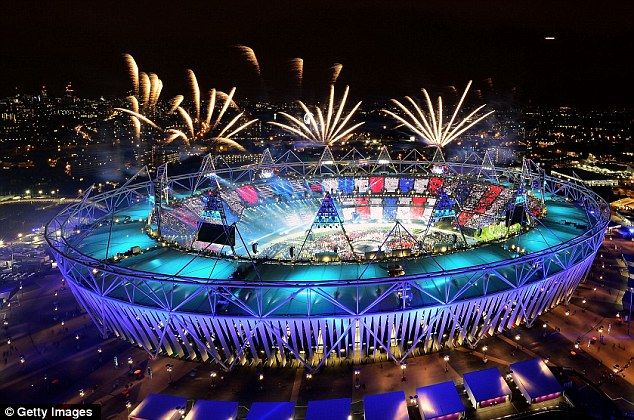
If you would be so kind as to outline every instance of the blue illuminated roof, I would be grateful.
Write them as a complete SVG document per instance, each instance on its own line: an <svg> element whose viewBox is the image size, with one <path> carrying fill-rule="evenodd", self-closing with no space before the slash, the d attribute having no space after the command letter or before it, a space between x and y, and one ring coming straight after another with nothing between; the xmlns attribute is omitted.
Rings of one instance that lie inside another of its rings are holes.
<svg viewBox="0 0 634 420"><path fill-rule="evenodd" d="M132 412L129 417L136 419L146 419L150 420L167 418L171 418L176 414L178 406L184 408L188 401L182 397L163 394L149 394Z"/></svg>
<svg viewBox="0 0 634 420"><path fill-rule="evenodd" d="M467 373L463 374L464 383L471 391L476 401L479 402L510 395L511 391L507 384L496 367Z"/></svg>
<svg viewBox="0 0 634 420"><path fill-rule="evenodd" d="M236 419L238 410L238 402L202 400L197 400L187 415L185 420L204 420L216 418L226 420Z"/></svg>
<svg viewBox="0 0 634 420"><path fill-rule="evenodd" d="M510 365L510 369L513 375L515 381L528 395L532 399L551 394L562 392L562 388L557 380L544 361L540 357L528 360L514 363Z"/></svg>
<svg viewBox="0 0 634 420"><path fill-rule="evenodd" d="M342 398L340 399L333 399L309 401L305 418L307 420L347 420L351 410L351 398Z"/></svg>
<svg viewBox="0 0 634 420"><path fill-rule="evenodd" d="M293 402L253 402L247 416L247 420L288 420L293 416L295 405Z"/></svg>
<svg viewBox="0 0 634 420"><path fill-rule="evenodd" d="M365 420L408 420L409 418L406 400L404 391L397 391L382 394L368 395L364 397L364 412Z"/></svg>
<svg viewBox="0 0 634 420"><path fill-rule="evenodd" d="M464 412L465 408L463 403L452 380L422 387L416 389L418 397L419 408L424 418L430 418L444 416Z"/></svg>

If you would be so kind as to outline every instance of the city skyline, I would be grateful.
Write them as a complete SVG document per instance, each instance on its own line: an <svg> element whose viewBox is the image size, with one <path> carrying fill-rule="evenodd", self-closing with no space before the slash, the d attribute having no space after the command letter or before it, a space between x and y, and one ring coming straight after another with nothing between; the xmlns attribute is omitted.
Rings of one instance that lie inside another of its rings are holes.
<svg viewBox="0 0 634 420"><path fill-rule="evenodd" d="M7 5L0 32L6 41L0 47L0 54L8 59L0 71L0 96L9 96L18 88L22 92L37 91L42 84L60 92L70 80L81 96L122 96L128 91L127 81L122 75L121 53L131 53L143 67L159 73L165 82L167 95L181 94L187 88L183 81L183 68L193 68L204 86L210 84L226 89L236 84L243 97L285 97L296 95L286 80L291 72L288 60L303 57L305 97L327 96L327 70L335 63L343 63L339 84L350 84L359 99L368 100L406 95L425 86L441 90L450 85L462 85L473 78L475 90L492 87L500 95L522 103L611 106L628 105L631 92L627 63L632 48L623 40L631 38L630 19L632 12L616 2L603 7L575 7L573 1L553 4L516 2L512 7L499 2L473 5L453 2L421 5L405 2L386 5L374 1L361 7L336 4L323 5L309 4L294 8L280 2L268 5L159 7L151 3L138 3L119 13L105 6L85 6L71 1L62 8L24 3ZM247 45L255 50L262 69L262 81L256 78L234 45Z"/></svg>

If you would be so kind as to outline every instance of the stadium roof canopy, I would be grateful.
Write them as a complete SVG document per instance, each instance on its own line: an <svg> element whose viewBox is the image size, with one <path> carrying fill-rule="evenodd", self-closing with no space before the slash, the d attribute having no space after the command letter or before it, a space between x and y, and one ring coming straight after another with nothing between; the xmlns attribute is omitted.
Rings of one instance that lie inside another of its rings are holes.
<svg viewBox="0 0 634 420"><path fill-rule="evenodd" d="M251 407L247 416L247 420L287 420L293 417L295 405L293 402L254 402Z"/></svg>
<svg viewBox="0 0 634 420"><path fill-rule="evenodd" d="M476 401L479 402L486 401L510 395L511 391L507 384L496 367L486 369L467 373L463 375L465 386L468 386Z"/></svg>
<svg viewBox="0 0 634 420"><path fill-rule="evenodd" d="M237 418L238 406L238 402L202 400L197 400L187 415L185 420L199 420L215 418L232 420Z"/></svg>
<svg viewBox="0 0 634 420"><path fill-rule="evenodd" d="M309 401L305 418L307 420L347 420L350 415L351 407L351 398L342 398L340 399L333 399Z"/></svg>
<svg viewBox="0 0 634 420"><path fill-rule="evenodd" d="M178 412L178 408L185 408L187 401L185 398L181 397L163 394L149 394L132 412L129 416L129 419L148 419L146 420L180 418L180 414Z"/></svg>
<svg viewBox="0 0 634 420"><path fill-rule="evenodd" d="M540 358L536 358L514 363L509 366L515 382L526 399L530 402L540 398L560 393L564 390L544 361Z"/></svg>
<svg viewBox="0 0 634 420"><path fill-rule="evenodd" d="M397 420L409 420L406 398L404 391L397 391L382 394L368 395L364 397L364 415L365 420L382 420L386 419Z"/></svg>
<svg viewBox="0 0 634 420"><path fill-rule="evenodd" d="M418 396L419 407L421 415L424 419L431 419L439 417L454 415L466 411L460 396L457 391L453 381L447 381L427 386L417 388L416 392Z"/></svg>

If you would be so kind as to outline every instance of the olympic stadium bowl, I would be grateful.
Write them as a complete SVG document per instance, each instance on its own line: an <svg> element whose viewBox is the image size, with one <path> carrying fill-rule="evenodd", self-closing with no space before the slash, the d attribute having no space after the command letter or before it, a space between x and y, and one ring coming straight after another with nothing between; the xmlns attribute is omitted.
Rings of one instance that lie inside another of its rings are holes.
<svg viewBox="0 0 634 420"><path fill-rule="evenodd" d="M104 336L112 333L154 354L214 362L228 369L237 363L302 364L311 369L348 359L358 362L390 359L400 363L408 356L437 350L446 345L476 345L481 338L523 323L530 324L543 312L568 299L588 271L602 241L609 218L609 206L586 187L550 177L529 160L520 168L498 168L486 163L429 162L413 151L400 161L384 157L372 160L356 154L351 158L302 161L291 152L274 161L267 150L258 164L230 168L221 158L205 157L199 172L170 177L164 165L149 179L140 173L115 191L99 194L88 192L82 202L68 207L48 224L45 235L61 271L78 301L86 309Z"/></svg>

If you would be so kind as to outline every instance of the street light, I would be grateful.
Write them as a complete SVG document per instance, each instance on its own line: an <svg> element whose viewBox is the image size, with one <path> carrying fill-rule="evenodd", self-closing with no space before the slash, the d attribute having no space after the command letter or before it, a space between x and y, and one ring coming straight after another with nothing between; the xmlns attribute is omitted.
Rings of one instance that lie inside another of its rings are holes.
<svg viewBox="0 0 634 420"><path fill-rule="evenodd" d="M126 401L125 406L126 407L128 416L130 415L130 409L132 405L130 401Z"/></svg>
<svg viewBox="0 0 634 420"><path fill-rule="evenodd" d="M211 386L214 387L215 387L215 378L217 377L217 373L214 371L213 370L210 374L211 382Z"/></svg>
<svg viewBox="0 0 634 420"><path fill-rule="evenodd" d="M483 363L485 363L485 365L488 361L488 357L487 359L486 353L488 349L488 345L487 347L486 345L482 347L482 351L484 356L483 357Z"/></svg>
<svg viewBox="0 0 634 420"><path fill-rule="evenodd" d="M450 359L449 355L445 355L443 358L443 359L445 362L445 367L444 369L446 374L449 370L448 366L448 362Z"/></svg>
<svg viewBox="0 0 634 420"><path fill-rule="evenodd" d="M514 337L516 341L519 341L521 337L518 333L517 335L514 336L516 337Z"/></svg>
<svg viewBox="0 0 634 420"><path fill-rule="evenodd" d="M401 379L403 382L407 380L406 377L405 373L407 366L407 364L406 363L402 363L400 366L400 368L402 372L402 379Z"/></svg>

